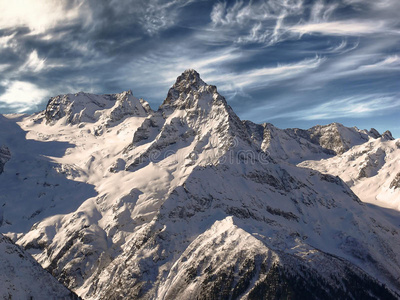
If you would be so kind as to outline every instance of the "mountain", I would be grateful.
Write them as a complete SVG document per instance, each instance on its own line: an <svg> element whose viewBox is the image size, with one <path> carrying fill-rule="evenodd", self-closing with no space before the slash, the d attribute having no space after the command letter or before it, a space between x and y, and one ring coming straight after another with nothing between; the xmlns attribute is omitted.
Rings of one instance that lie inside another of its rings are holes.
<svg viewBox="0 0 400 300"><path fill-rule="evenodd" d="M78 299L78 297L61 284L52 276L47 272L28 254L18 246L13 243L10 239L0 234L0 263L1 267L0 278L0 297L3 299Z"/></svg>
<svg viewBox="0 0 400 300"><path fill-rule="evenodd" d="M31 116L8 115L0 118L4 131L0 132L0 138L12 154L0 179L1 188L4 192L0 199L3 218L1 230L32 254L41 265L84 299L215 299L219 298L248 299L297 297L304 299L368 298L397 299L400 292L400 245L398 225L381 211L363 203L340 178L288 163L263 148L263 132L257 126L240 120L214 86L206 84L195 70L187 70L176 80L159 109L153 112L144 101L126 92L112 96L84 94L58 96L50 100L45 111ZM120 107L117 120L111 116L116 107ZM330 144L315 142L315 147L326 147ZM126 99L128 105L120 105L120 99ZM321 132L318 142L327 134Z"/></svg>
<svg viewBox="0 0 400 300"><path fill-rule="evenodd" d="M392 134L388 131L381 135L376 129L372 128L368 131L359 129L355 127L346 127L339 123L334 123L322 126L318 125L306 130L296 128L280 129L269 123L265 123L260 125L249 121L243 121L250 132L255 142L258 143L263 151L267 152L276 159L285 161L296 164L306 160L318 160L328 158L345 152L354 146L365 143L372 138L374 139L382 137L389 140L393 140Z"/></svg>
<svg viewBox="0 0 400 300"><path fill-rule="evenodd" d="M102 121L108 125L116 122L127 116L145 116L150 109L148 103L142 99L139 100L133 96L131 91L127 91L119 94L102 95L102 96L80 92L76 94L59 95L50 99L44 114L47 123L53 124L61 119L67 124L77 124L83 122L93 122Z"/></svg>
<svg viewBox="0 0 400 300"><path fill-rule="evenodd" d="M312 168L323 173L328 173L339 177L346 182L346 183L362 201L373 204L393 209L400 210L400 139L392 140L386 137L382 137L377 139L372 139L368 142L354 147L342 154L331 158L319 161L303 161L299 166Z"/></svg>

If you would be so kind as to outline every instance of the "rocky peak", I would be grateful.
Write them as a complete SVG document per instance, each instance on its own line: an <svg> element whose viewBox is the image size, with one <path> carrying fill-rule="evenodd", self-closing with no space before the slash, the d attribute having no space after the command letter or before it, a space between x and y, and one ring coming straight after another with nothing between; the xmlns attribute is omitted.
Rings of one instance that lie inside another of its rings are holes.
<svg viewBox="0 0 400 300"><path fill-rule="evenodd" d="M386 131L381 135L383 139L390 140L394 140L394 139L391 132L388 130Z"/></svg>
<svg viewBox="0 0 400 300"><path fill-rule="evenodd" d="M171 107L181 109L188 109L196 107L211 106L211 104L216 103L226 105L225 99L217 91L216 86L206 84L200 77L199 73L192 69L188 69L179 76L174 84L168 92L167 97L161 107L162 108Z"/></svg>
<svg viewBox="0 0 400 300"><path fill-rule="evenodd" d="M189 85L193 88L198 88L198 87L206 85L206 83L200 78L200 74L196 71L192 69L187 69L179 76L178 76L176 81L173 87L176 89L181 89L189 87L187 86Z"/></svg>
<svg viewBox="0 0 400 300"><path fill-rule="evenodd" d="M379 132L374 128L371 128L368 133L371 137L375 138L379 138L381 136Z"/></svg>

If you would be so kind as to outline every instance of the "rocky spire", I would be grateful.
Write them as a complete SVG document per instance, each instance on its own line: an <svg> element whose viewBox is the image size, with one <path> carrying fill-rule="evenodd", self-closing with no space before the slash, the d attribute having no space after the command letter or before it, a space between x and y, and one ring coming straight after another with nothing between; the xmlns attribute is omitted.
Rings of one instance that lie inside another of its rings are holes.
<svg viewBox="0 0 400 300"><path fill-rule="evenodd" d="M181 74L177 79L174 85L169 89L167 97L161 107L171 106L177 108L189 108L194 106L198 104L198 100L201 99L202 104L206 101L220 101L226 104L225 100L222 96L217 93L217 89L215 86L206 84L200 77L199 73L192 69L188 69ZM207 93L210 97L204 97Z"/></svg>

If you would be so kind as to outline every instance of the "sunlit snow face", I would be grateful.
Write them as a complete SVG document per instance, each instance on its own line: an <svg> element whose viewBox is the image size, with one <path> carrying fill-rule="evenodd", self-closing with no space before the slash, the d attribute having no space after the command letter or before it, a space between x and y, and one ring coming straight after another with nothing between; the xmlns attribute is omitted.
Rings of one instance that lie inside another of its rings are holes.
<svg viewBox="0 0 400 300"><path fill-rule="evenodd" d="M120 92L132 88L135 96L146 98L154 107L160 104L177 76L188 67L196 69L205 81L218 86L220 91L241 117L258 122L270 121L281 127L308 127L317 123L341 122L353 126L392 130L395 136L399 136L400 130L396 121L400 110L398 79L400 75L399 43L400 33L398 14L400 2L396 0L367 1L349 0L328 1L278 0L244 2L240 1L158 0L145 1L141 0L99 2L95 1L71 0L64 1L46 0L30 1L26 0L0 1L0 113L42 110L49 97L59 94L82 91L100 93Z"/></svg>

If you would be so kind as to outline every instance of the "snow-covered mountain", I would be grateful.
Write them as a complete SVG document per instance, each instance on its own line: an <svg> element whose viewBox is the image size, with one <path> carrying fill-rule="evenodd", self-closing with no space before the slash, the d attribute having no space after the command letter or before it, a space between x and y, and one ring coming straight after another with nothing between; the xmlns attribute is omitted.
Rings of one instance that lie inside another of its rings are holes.
<svg viewBox="0 0 400 300"><path fill-rule="evenodd" d="M398 224L387 218L382 211L366 205L337 177L293 165L276 155L280 150L269 145L281 144L287 155L291 155L289 146L281 140L274 144L265 132L273 130L271 125L256 125L239 119L214 86L206 84L195 70L187 70L177 79L158 111L152 111L146 102L133 97L130 92L101 96L82 93L51 98L45 111L32 116L7 115L1 118L0 142L10 149L11 157L0 176L1 189L0 204L3 223L0 230L30 252L40 264L84 299L176 299L211 298L254 299L296 296L309 299L377 297L383 299L396 299L400 292L400 245ZM342 151L373 134L350 129L351 141L332 142L328 128L322 127L312 130L302 142L321 151Z"/></svg>
<svg viewBox="0 0 400 300"><path fill-rule="evenodd" d="M381 135L376 129L366 130L361 130L355 127L346 127L339 123L334 123L322 126L318 125L306 130L296 128L280 129L269 123L265 123L261 125L255 124L249 121L244 121L253 138L260 146L262 150L267 152L276 159L280 160L284 160L291 163L299 163L305 160L318 160L331 157L345 152L354 146L365 143L371 138L375 139L381 137L388 139L393 139L391 133L387 131Z"/></svg>
<svg viewBox="0 0 400 300"><path fill-rule="evenodd" d="M61 284L50 274L46 271L28 254L22 249L16 245L8 238L0 234L0 299L79 299L76 295Z"/></svg>
<svg viewBox="0 0 400 300"><path fill-rule="evenodd" d="M368 142L354 147L348 151L341 155L319 161L305 161L298 165L315 169L323 173L328 173L340 177L358 196L362 201L381 206L393 209L400 210L400 139L394 140L387 137L383 137L376 139L372 139Z"/></svg>

